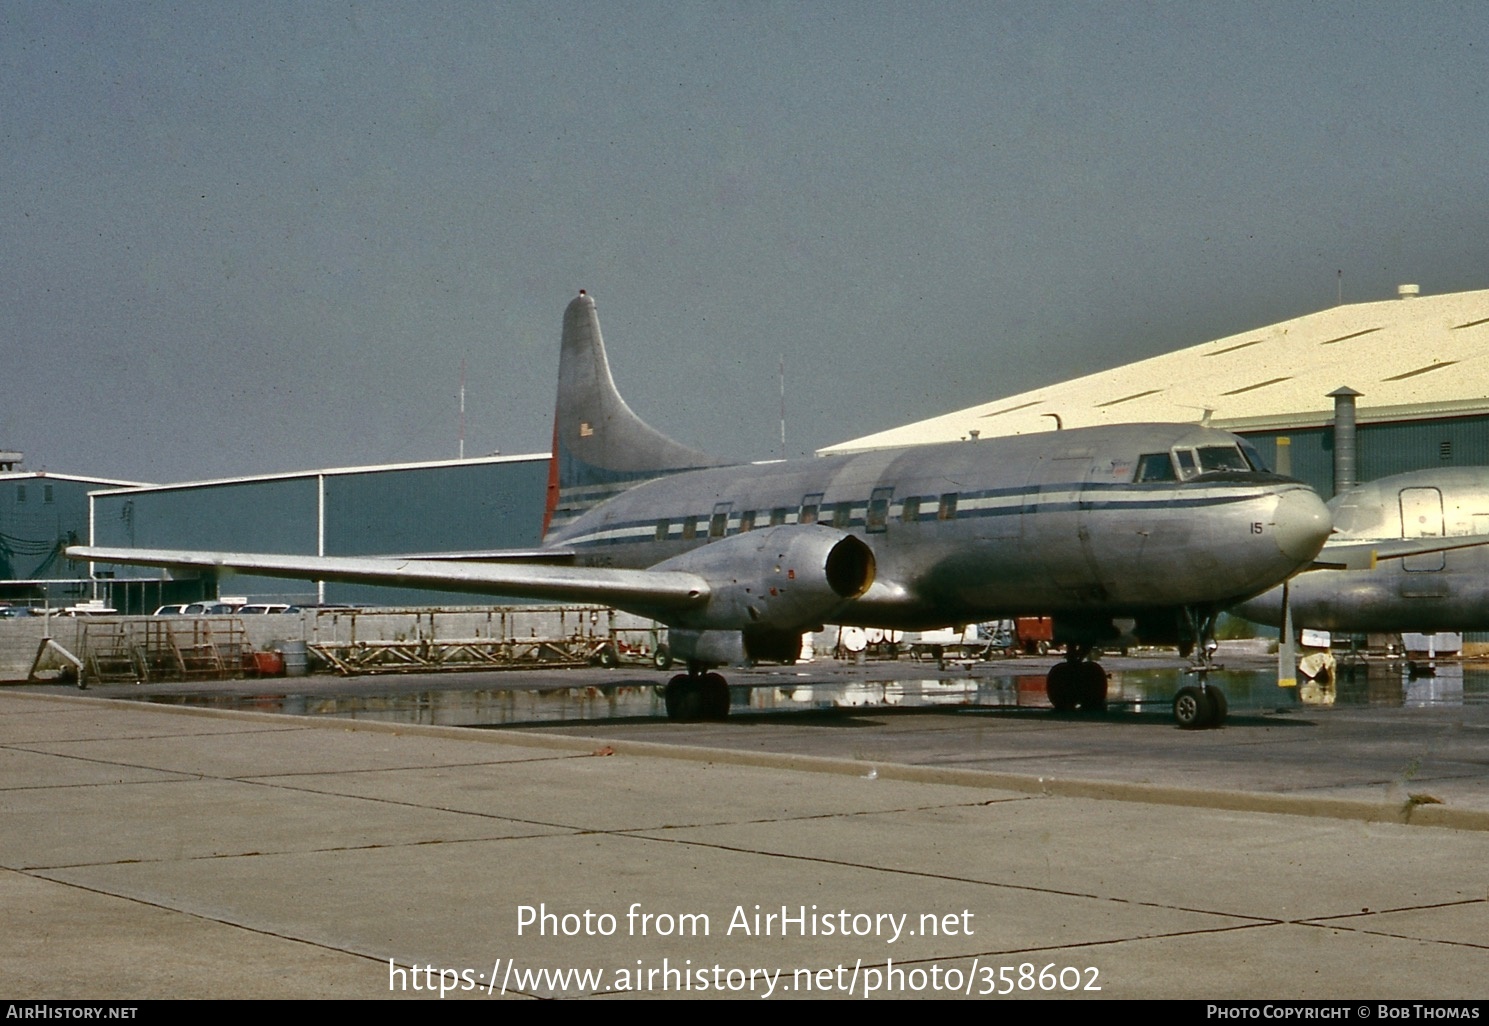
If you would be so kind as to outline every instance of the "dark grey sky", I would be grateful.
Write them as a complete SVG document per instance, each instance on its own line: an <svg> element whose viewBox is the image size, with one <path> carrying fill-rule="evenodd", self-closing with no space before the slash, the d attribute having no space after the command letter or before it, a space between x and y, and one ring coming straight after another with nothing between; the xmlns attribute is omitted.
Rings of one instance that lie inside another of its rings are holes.
<svg viewBox="0 0 1489 1026"><path fill-rule="evenodd" d="M1345 301L1390 298L1401 281L1438 293L1489 287L1489 5L1474 3L978 4L56 3L0 1L0 99L3 164L0 446L25 450L28 468L159 481L455 456L459 365L467 361L467 455L547 449L562 308L580 287L595 295L619 385L637 412L682 441L739 458L778 455L777 361L786 354L789 447L793 453L1333 305L1341 269Z"/></svg>

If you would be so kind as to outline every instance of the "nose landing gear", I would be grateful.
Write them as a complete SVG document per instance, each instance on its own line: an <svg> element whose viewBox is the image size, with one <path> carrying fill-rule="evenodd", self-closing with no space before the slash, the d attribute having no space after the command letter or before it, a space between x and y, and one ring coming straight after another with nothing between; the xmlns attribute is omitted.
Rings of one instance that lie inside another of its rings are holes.
<svg viewBox="0 0 1489 1026"><path fill-rule="evenodd" d="M1221 667L1213 661L1217 645L1214 639L1214 629L1218 612L1201 613L1194 634L1199 641L1194 650L1194 662L1185 671L1196 675L1198 684L1181 687L1175 695L1172 708L1175 721L1182 729L1217 728L1223 726L1228 716L1228 703L1224 692L1217 686L1208 683L1208 673ZM1192 629L1196 627L1196 619L1191 611L1185 610L1185 618Z"/></svg>

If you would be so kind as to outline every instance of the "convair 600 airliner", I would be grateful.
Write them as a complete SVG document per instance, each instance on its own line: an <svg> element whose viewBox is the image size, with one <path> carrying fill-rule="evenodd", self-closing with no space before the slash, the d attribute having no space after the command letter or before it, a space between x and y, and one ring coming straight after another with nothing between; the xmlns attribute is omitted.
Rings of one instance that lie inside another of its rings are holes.
<svg viewBox="0 0 1489 1026"><path fill-rule="evenodd" d="M793 659L802 633L826 623L916 629L1027 615L1051 615L1068 656L1048 674L1049 700L1059 710L1105 708L1107 675L1088 657L1095 647L1123 636L1203 651L1218 611L1270 588L1311 563L1331 531L1328 509L1305 484L1270 473L1253 450L1235 435L1197 425L1153 424L1090 428L762 464L729 465L669 439L637 418L617 392L608 365L593 299L582 291L565 312L545 536L539 550L482 554L480 558L326 557L94 548L70 548L71 559L183 568L222 568L248 573L605 603L667 623L672 650L689 668L666 685L668 715L682 719L725 716L730 703L726 681L711 669L750 658ZM1203 685L1180 690L1174 714L1185 727L1223 722L1226 700L1216 687Z"/></svg>

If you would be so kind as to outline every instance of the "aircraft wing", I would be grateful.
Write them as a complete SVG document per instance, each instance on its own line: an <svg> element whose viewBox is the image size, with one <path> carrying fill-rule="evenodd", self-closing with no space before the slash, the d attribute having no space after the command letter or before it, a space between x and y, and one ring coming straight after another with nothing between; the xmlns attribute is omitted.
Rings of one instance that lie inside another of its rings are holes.
<svg viewBox="0 0 1489 1026"><path fill-rule="evenodd" d="M1308 569L1372 570L1379 561L1489 545L1489 535L1468 536L1328 542Z"/></svg>
<svg viewBox="0 0 1489 1026"><path fill-rule="evenodd" d="M561 566L524 563L394 557L332 557L74 546L67 550L68 558L102 563L149 566L180 570L223 571L317 581L333 581L581 602L602 602L643 614L705 606L709 598L709 584L701 577L688 572Z"/></svg>

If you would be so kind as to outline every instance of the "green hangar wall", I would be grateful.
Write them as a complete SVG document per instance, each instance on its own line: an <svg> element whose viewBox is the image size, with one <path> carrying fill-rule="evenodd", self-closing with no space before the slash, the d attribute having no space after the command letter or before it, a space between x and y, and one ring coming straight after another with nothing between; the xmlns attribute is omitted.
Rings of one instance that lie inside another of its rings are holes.
<svg viewBox="0 0 1489 1026"><path fill-rule="evenodd" d="M90 595L87 564L69 561L61 551L67 544L80 544L88 538L89 493L97 488L127 485L121 481L37 472L17 471L0 474L0 600L8 603L68 605Z"/></svg>
<svg viewBox="0 0 1489 1026"><path fill-rule="evenodd" d="M1489 415L1358 423L1356 445L1357 479L1363 482L1409 471L1458 466L1489 466ZM1261 431L1240 431L1277 470L1306 482L1326 498L1334 494L1334 434L1332 425L1318 427Z"/></svg>
<svg viewBox="0 0 1489 1026"><path fill-rule="evenodd" d="M92 544L100 546L346 556L534 547L540 540L549 459L544 455L342 469L96 492L92 496ZM248 600L390 605L465 605L495 601L464 594L314 582L232 574L215 583L222 594L246 596ZM148 612L163 603L189 600L214 591L211 581L164 581L164 573L152 569L98 564L94 570L103 578L110 603L124 612Z"/></svg>

